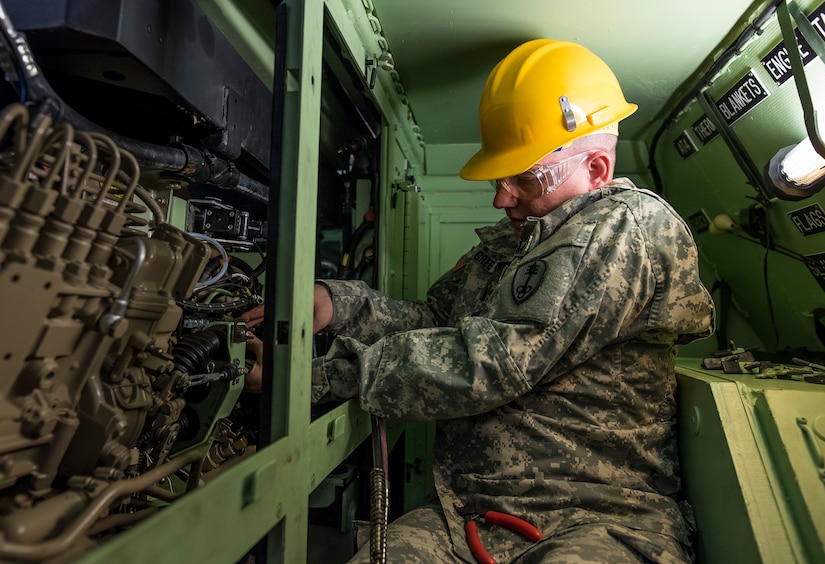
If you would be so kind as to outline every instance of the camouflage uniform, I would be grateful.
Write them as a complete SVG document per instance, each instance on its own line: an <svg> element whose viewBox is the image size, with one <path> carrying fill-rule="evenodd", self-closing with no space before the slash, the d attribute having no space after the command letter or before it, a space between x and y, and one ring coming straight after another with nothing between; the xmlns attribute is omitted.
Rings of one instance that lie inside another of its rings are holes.
<svg viewBox="0 0 825 564"><path fill-rule="evenodd" d="M544 217L528 221L517 240L508 220L477 231L482 241L431 287L425 302L394 301L358 282L325 281L333 295L334 315L328 329L338 335L326 356L314 360L313 401L359 397L364 409L391 420L435 420L434 474L441 510L429 507L400 518L398 528L411 521L422 533L394 536L390 526L389 561L474 561L464 537L465 516L492 509L518 516L538 526L545 540L535 545L503 527L479 524L482 541L497 562L538 562L546 552L564 551L560 561L600 561L599 550L607 552L616 563L622 546L630 560L681 561L688 558L689 532L677 502L680 489L675 435L674 364L676 345L710 335L713 329L714 304L699 278L695 244L684 221L662 199L620 178L600 189L573 198ZM448 533L453 545L434 547Z"/></svg>

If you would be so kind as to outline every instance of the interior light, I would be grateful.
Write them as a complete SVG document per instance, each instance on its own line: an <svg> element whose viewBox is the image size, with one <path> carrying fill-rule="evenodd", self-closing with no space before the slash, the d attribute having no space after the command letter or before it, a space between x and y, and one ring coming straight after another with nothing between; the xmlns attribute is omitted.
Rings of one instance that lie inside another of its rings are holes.
<svg viewBox="0 0 825 564"><path fill-rule="evenodd" d="M722 234L735 232L737 230L737 226L733 219L729 214L720 214L715 216L711 222L709 228L709 232L714 235L718 235Z"/></svg>
<svg viewBox="0 0 825 564"><path fill-rule="evenodd" d="M767 172L774 195L782 199L791 200L799 200L812 196L825 186L825 158L818 153L809 138L807 137L796 145L786 147L778 151L771 160L767 168Z"/></svg>

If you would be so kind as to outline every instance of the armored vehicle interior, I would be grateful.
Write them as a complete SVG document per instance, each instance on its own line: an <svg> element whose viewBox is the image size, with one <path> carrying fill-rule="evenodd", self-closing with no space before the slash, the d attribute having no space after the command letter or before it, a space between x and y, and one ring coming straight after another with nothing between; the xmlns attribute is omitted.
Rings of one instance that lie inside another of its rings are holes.
<svg viewBox="0 0 825 564"><path fill-rule="evenodd" d="M699 562L825 562L825 155L825 4L821 0L627 1L467 0L1 0L0 170L0 446L0 562L346 562L364 522L377 529L431 495L430 448L433 424L380 421L350 402L323 408L310 405L310 362L329 342L312 334L312 281L317 278L360 279L396 298L417 299L476 242L474 229L501 220L490 183L461 180L457 171L479 147L478 102L488 72L507 52L528 39L547 38L580 42L610 65L637 112L620 125L617 173L662 195L688 222L699 249L701 275L717 306L716 333L678 350L679 441L684 489L697 517L696 555ZM238 314L264 302L266 322L255 330L264 343L262 389L254 392L243 387L253 356Z"/></svg>

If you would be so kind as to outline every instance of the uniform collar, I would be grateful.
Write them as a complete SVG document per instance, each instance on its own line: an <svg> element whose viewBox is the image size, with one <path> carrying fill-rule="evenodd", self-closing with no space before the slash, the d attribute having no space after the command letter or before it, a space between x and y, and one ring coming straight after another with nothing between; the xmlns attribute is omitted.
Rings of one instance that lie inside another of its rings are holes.
<svg viewBox="0 0 825 564"><path fill-rule="evenodd" d="M490 256L499 260L512 257L518 245L518 239L515 237L514 230L509 218L505 217L494 225L477 228L476 232L482 244L486 249Z"/></svg>
<svg viewBox="0 0 825 564"><path fill-rule="evenodd" d="M538 243L546 239L557 230L572 217L595 202L622 191L637 190L633 182L626 178L617 178L600 188L574 197L542 217L531 217L527 218L521 233L517 254L521 255L525 254L535 247Z"/></svg>

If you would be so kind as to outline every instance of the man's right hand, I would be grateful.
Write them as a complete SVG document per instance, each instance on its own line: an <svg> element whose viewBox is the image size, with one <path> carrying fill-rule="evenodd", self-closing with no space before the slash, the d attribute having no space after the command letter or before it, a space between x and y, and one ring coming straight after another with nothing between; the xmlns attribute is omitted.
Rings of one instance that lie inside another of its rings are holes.
<svg viewBox="0 0 825 564"><path fill-rule="evenodd" d="M333 307L331 295L328 288L325 285L316 283L314 286L314 304L313 327L313 334L325 329L332 319L333 313ZM264 318L264 304L260 304L254 308L242 314L238 318L239 321L245 321L248 329L254 328L262 323Z"/></svg>
<svg viewBox="0 0 825 564"><path fill-rule="evenodd" d="M247 328L251 329L262 323L264 319L264 305L263 303L245 312L238 317L238 321L246 321Z"/></svg>
<svg viewBox="0 0 825 564"><path fill-rule="evenodd" d="M313 329L313 333L317 333L327 327L333 316L333 309L332 298L329 290L326 285L316 283L314 286L314 306Z"/></svg>

